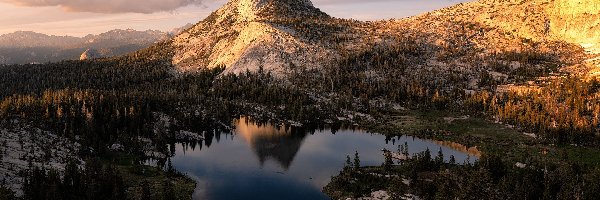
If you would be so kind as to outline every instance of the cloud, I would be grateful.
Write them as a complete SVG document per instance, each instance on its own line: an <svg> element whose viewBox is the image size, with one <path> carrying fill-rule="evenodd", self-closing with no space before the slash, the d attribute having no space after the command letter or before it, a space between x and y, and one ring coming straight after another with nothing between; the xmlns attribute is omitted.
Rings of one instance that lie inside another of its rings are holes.
<svg viewBox="0 0 600 200"><path fill-rule="evenodd" d="M108 13L152 13L164 11L172 11L178 8L190 5L202 5L207 0L0 0L0 2L4 2L21 6L35 7L56 6L60 7L68 11L79 12Z"/></svg>
<svg viewBox="0 0 600 200"><path fill-rule="evenodd" d="M215 4L221 4L230 0L0 0L0 3L9 3L14 5L30 7L49 7L54 6L62 8L67 11L76 12L109 13L153 13L165 11L172 11L182 7L191 5L202 6L206 6ZM331 6L346 4L352 4L370 2L368 3L381 2L397 2L414 3L418 4L424 2L428 2L428 4L432 4L432 2L438 2L471 1L473 0L371 0L367 1L361 0L312 0L316 5Z"/></svg>

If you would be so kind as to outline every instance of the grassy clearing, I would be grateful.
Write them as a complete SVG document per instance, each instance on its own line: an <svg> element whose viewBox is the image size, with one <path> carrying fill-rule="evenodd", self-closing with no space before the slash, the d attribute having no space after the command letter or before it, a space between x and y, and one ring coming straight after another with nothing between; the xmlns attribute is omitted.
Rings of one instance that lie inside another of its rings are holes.
<svg viewBox="0 0 600 200"><path fill-rule="evenodd" d="M124 180L128 181L128 191L132 199L146 200L149 195L149 199L172 199L173 193L176 199L192 199L191 193L193 194L196 184L193 180L183 175L174 175L157 168L148 166L119 166L119 169L123 175ZM167 187L167 180L171 186Z"/></svg>
<svg viewBox="0 0 600 200"><path fill-rule="evenodd" d="M116 154L111 156L112 160L105 160L105 162L114 164L121 174L126 183L129 198L136 200L172 199L183 200L187 200L192 199L192 195L195 189L196 182L190 178L177 172L168 172L163 169L151 166L132 164L135 163L136 157L128 154Z"/></svg>
<svg viewBox="0 0 600 200"><path fill-rule="evenodd" d="M484 153L479 163L472 165L455 165L427 157L428 153L418 154L414 157L397 165L386 160L381 166L353 167L347 166L324 188L324 192L334 199L357 198L371 195L371 191L386 190L393 198L409 197L405 194L413 194L426 199L467 199L474 196L481 199L505 199L518 198L541 199L541 194L558 197L562 195L566 199L591 193L581 199L596 199L595 193L600 187L595 184L599 178L598 167L600 163L600 149L570 145L556 145L521 132L517 129L476 117L467 117L457 113L430 110L394 112L383 117L380 124L368 127L372 131L379 132L390 136L407 135L438 141L446 141L441 145L453 145L457 143L476 148ZM577 190L586 191L576 194ZM517 161L525 165L516 165ZM522 191L523 186L528 188Z"/></svg>
<svg viewBox="0 0 600 200"><path fill-rule="evenodd" d="M533 160L548 162L574 162L584 165L596 165L600 164L600 150L586 147L567 145L558 146L551 144L544 140L535 138L527 135L517 129L479 117L471 117L458 113L436 110L406 110L386 114L383 118L381 123L367 127L370 130L392 136L401 135L411 135L426 139L442 141L449 141L459 143L467 147L475 147L484 153L498 155L509 161L526 163Z"/></svg>

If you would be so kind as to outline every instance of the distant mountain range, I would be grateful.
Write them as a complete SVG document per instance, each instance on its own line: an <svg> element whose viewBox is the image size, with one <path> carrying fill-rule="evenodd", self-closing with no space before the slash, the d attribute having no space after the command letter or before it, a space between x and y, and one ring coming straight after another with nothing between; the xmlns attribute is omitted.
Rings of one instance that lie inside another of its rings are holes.
<svg viewBox="0 0 600 200"><path fill-rule="evenodd" d="M83 56L82 53L93 51L98 53L93 57L109 57L126 54L132 52L148 47L157 42L168 39L192 26L193 25L189 24L188 25L166 32L154 30L140 31L129 29L124 30L118 29L95 35L90 34L84 37L60 36L49 35L28 31L18 31L13 33L5 34L0 36L0 64L20 64L39 63L54 62L64 60L76 60Z"/></svg>

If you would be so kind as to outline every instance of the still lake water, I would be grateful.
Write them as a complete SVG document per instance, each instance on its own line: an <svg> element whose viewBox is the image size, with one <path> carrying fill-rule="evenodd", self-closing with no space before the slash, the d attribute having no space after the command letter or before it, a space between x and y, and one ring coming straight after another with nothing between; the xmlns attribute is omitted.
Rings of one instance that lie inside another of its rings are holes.
<svg viewBox="0 0 600 200"><path fill-rule="evenodd" d="M193 199L216 199L220 200L257 199L265 200L274 199L329 199L320 191L330 180L331 176L337 175L343 167L347 154L352 156L358 151L362 165L380 165L384 159L381 149L396 151L400 144L408 143L410 154L421 152L429 148L435 156L440 147L448 160L450 155L454 155L457 161L461 162L470 157L468 153L444 146L440 143L406 136L386 140L385 136L358 130L339 130L334 133L329 129L319 130L309 133L287 130L269 125L259 126L243 118L234 122L235 126L234 133L219 133L209 138L203 144L193 145L177 143L175 155L172 159L172 163L175 169L195 179L198 183Z"/></svg>

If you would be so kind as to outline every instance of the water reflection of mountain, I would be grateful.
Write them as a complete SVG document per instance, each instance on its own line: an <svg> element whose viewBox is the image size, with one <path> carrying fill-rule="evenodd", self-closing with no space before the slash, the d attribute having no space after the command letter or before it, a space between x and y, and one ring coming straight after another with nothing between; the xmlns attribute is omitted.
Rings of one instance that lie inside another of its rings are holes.
<svg viewBox="0 0 600 200"><path fill-rule="evenodd" d="M277 127L269 124L261 125L252 122L247 118L243 117L235 121L236 133L240 135L250 146L257 155L262 166L267 159L272 159L278 163L283 168L287 170L289 168L301 146L306 136L306 133L302 131L295 131L294 129L281 126Z"/></svg>

